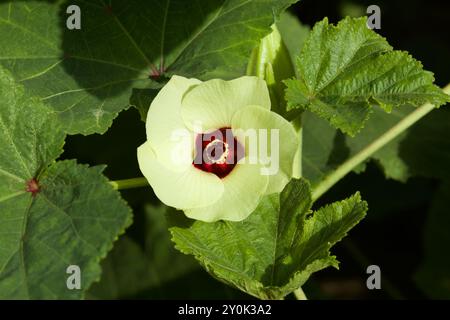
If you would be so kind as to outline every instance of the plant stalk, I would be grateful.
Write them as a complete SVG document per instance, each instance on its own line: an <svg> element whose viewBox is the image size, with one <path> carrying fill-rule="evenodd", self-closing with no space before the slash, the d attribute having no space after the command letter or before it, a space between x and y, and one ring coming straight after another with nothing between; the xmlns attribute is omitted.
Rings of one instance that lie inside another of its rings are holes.
<svg viewBox="0 0 450 320"><path fill-rule="evenodd" d="M292 121L292 126L293 125L298 135L299 147L295 156L296 163L294 163L294 168L293 173L294 177L301 177L302 175L302 146L303 136L302 119L302 115L300 114L299 116Z"/></svg>
<svg viewBox="0 0 450 320"><path fill-rule="evenodd" d="M134 188L145 187L149 185L148 181L143 177L139 177L139 178L126 179L122 180L110 181L110 183L113 187L114 189L119 190L130 189Z"/></svg>

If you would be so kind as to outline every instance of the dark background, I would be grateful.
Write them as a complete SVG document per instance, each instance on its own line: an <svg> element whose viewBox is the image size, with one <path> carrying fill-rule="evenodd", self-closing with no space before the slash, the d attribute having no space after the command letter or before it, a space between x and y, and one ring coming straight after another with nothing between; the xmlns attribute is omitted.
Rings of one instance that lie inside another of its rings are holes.
<svg viewBox="0 0 450 320"><path fill-rule="evenodd" d="M303 288L310 298L357 299L409 299L426 298L425 294L414 283L413 276L423 258L423 232L428 210L440 181L424 178L413 178L404 183L386 179L376 163L370 162L363 174L350 174L331 189L320 201L319 205L347 197L356 189L360 190L363 198L369 202L368 217L352 230L349 236L334 248L333 252L341 262L340 270L327 269L314 275ZM395 49L406 50L423 63L425 68L434 72L437 84L442 86L450 81L450 39L449 25L450 2L431 0L341 1L303 0L291 9L303 23L312 26L318 21L327 16L333 24L349 13L364 14L368 5L375 4L380 5L382 29L377 32L385 36ZM70 136L66 144L64 158L78 158L79 162L94 165L107 163L106 175L113 180L141 176L136 161L136 148L145 141L145 129L137 110L131 109L122 113L106 135ZM243 294L218 282L199 268L182 277L136 296L142 298L248 298ZM122 192L134 210L134 224L126 233L138 242L142 242L144 237L143 203L149 200L149 187ZM382 273L382 290L369 291L366 287L366 267L370 264L380 265ZM158 203L153 197L151 202ZM90 150L96 150L94 155Z"/></svg>

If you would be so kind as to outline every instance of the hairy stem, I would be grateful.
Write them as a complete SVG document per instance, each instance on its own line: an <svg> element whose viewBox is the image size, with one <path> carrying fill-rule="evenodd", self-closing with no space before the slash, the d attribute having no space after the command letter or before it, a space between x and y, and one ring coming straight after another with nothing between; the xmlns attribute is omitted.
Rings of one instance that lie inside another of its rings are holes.
<svg viewBox="0 0 450 320"><path fill-rule="evenodd" d="M338 168L323 179L312 192L312 198L314 202L346 175L384 146L390 142L411 126L430 112L435 109L435 106L431 104L425 104L411 113L382 135L351 158L341 164ZM443 89L445 93L450 94L450 84Z"/></svg>
<svg viewBox="0 0 450 320"><path fill-rule="evenodd" d="M110 183L113 187L114 189L119 190L130 189L135 188L144 187L149 185L147 180L143 177L139 177L139 178L126 179L122 180L110 181Z"/></svg>

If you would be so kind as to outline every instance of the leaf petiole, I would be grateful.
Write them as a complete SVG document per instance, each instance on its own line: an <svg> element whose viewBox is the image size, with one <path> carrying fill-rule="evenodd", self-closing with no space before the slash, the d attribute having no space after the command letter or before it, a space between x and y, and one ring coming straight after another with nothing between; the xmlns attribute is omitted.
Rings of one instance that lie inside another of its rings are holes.
<svg viewBox="0 0 450 320"><path fill-rule="evenodd" d="M307 297L301 287L300 287L293 292L293 293L296 299L299 300L308 300Z"/></svg>
<svg viewBox="0 0 450 320"><path fill-rule="evenodd" d="M149 185L148 181L143 177L139 177L139 178L126 179L120 180L110 181L110 183L116 191L117 190L131 189L136 188L145 187Z"/></svg>

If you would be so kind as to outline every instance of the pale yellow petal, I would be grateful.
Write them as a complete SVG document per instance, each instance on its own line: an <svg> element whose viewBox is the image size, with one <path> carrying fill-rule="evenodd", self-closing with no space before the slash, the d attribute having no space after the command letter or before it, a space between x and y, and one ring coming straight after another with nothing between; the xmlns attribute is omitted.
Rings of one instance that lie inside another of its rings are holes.
<svg viewBox="0 0 450 320"><path fill-rule="evenodd" d="M280 115L258 106L248 106L236 112L232 122L232 129L238 140L245 145L246 155L255 162L262 164L265 172L270 178L268 187L266 193L268 194L282 191L284 187L292 177L294 158L299 146L299 141L295 130L291 124ZM250 139L252 133L258 138Z"/></svg>
<svg viewBox="0 0 450 320"><path fill-rule="evenodd" d="M158 198L166 205L180 209L203 207L214 204L221 198L224 191L224 185L220 179L213 174L202 171L191 165L182 172L172 171L165 166L161 164L149 142L146 142L138 148L138 160L141 171L150 184Z"/></svg>
<svg viewBox="0 0 450 320"><path fill-rule="evenodd" d="M152 144L152 146L162 163L173 171L182 171L192 163L193 157L194 137L192 131L186 127L181 116L181 101L184 94L192 87L201 83L201 81L194 79L189 79L178 76L173 76L165 86L160 91L151 104L148 112L146 124L147 138Z"/></svg>
<svg viewBox="0 0 450 320"><path fill-rule="evenodd" d="M249 105L258 105L263 108L270 109L270 96L265 81L256 77L245 76L240 78L229 81L216 79L204 82L188 91L183 98L182 103L182 115L186 125L195 131L199 125L205 131L227 127L230 127L233 116L235 112Z"/></svg>
<svg viewBox="0 0 450 320"><path fill-rule="evenodd" d="M208 222L212 222L220 220L239 221L243 220L249 216L256 208L265 192L268 184L268 177L260 174L260 165L239 163L228 176L222 179L224 186L224 191L221 198L212 205L200 208L190 209L184 211L186 215L191 218Z"/></svg>

